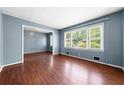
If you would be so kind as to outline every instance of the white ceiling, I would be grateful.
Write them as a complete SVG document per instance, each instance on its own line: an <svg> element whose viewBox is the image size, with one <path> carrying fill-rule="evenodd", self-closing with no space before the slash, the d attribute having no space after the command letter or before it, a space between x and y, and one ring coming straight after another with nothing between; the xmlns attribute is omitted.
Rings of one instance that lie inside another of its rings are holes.
<svg viewBox="0 0 124 93"><path fill-rule="evenodd" d="M123 8L121 7L33 7L35 8L31 7L22 7L24 8L20 7L1 7L1 8L5 14L7 14L13 16L30 21L34 22L48 26L58 29L60 29L77 24L94 18L109 14L120 10L121 9Z"/></svg>

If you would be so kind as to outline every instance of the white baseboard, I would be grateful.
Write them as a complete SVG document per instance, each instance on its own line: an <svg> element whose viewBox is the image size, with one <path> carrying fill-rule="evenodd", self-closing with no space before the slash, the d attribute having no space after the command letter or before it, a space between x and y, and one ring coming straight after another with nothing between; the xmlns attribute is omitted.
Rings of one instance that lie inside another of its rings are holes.
<svg viewBox="0 0 124 93"><path fill-rule="evenodd" d="M11 64L2 65L0 68L0 73L4 67L13 65L22 63L22 61L18 61L20 62L11 63Z"/></svg>
<svg viewBox="0 0 124 93"><path fill-rule="evenodd" d="M24 54L35 53L40 52L44 52L49 50L43 50L41 51L36 51L24 52Z"/></svg>
<svg viewBox="0 0 124 93"><path fill-rule="evenodd" d="M54 55L59 55L61 53L54 53Z"/></svg>
<svg viewBox="0 0 124 93"><path fill-rule="evenodd" d="M124 67L122 69L124 72Z"/></svg>
<svg viewBox="0 0 124 93"><path fill-rule="evenodd" d="M3 67L1 65L0 68L0 73L2 71Z"/></svg>
<svg viewBox="0 0 124 93"><path fill-rule="evenodd" d="M109 64L102 62L94 60L89 59L76 56L68 54L62 53L60 54L68 56L81 59L86 60L88 61L97 63L106 65L118 68L122 69L124 72L124 68L123 67L110 64Z"/></svg>

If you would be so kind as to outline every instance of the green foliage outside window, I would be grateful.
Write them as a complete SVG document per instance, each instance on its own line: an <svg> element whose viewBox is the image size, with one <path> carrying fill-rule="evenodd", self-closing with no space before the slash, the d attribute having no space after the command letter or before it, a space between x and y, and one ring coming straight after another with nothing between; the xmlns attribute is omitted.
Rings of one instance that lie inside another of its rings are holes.
<svg viewBox="0 0 124 93"><path fill-rule="evenodd" d="M91 48L100 48L100 39L98 40L91 40Z"/></svg>
<svg viewBox="0 0 124 93"><path fill-rule="evenodd" d="M79 47L84 48L88 47L87 46L86 42L87 44L86 39L87 39L87 35L86 31L88 30L84 29L80 31L79 40L80 38L79 43Z"/></svg>
<svg viewBox="0 0 124 93"><path fill-rule="evenodd" d="M71 32L66 32L66 39L70 39L71 37Z"/></svg>
<svg viewBox="0 0 124 93"><path fill-rule="evenodd" d="M95 38L98 37L99 39L100 35L100 27L95 27L91 29L91 38Z"/></svg>
<svg viewBox="0 0 124 93"><path fill-rule="evenodd" d="M66 47L70 47L71 45L71 40L66 40Z"/></svg>
<svg viewBox="0 0 124 93"><path fill-rule="evenodd" d="M78 31L74 31L73 33L72 31L72 46L74 47L78 47L79 39L78 37L79 35Z"/></svg>
<svg viewBox="0 0 124 93"><path fill-rule="evenodd" d="M102 32L100 31L102 31L101 26L97 25L98 26L93 26L86 28L82 28L74 30L75 31L67 32L65 33L66 37L65 39L65 43L66 47L83 48L92 48L101 49L102 45L101 47L102 40L101 42L102 39L101 34L102 36Z"/></svg>
<svg viewBox="0 0 124 93"><path fill-rule="evenodd" d="M100 32L101 34L100 30L101 32L101 28L96 26L96 27L91 28L90 34L91 38L90 36L91 40L91 48L100 48L100 44L101 46L100 42L101 44L100 39Z"/></svg>

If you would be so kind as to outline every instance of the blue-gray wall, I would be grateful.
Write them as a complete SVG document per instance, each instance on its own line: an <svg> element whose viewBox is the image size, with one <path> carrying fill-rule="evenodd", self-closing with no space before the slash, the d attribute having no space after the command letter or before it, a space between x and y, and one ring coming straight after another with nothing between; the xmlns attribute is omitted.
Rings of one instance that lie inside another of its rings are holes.
<svg viewBox="0 0 124 93"><path fill-rule="evenodd" d="M61 41L59 35L60 37L59 32L58 30L57 32L53 34L54 36L54 41L53 39L54 43L54 52L55 54L59 54L60 52L60 46L59 42Z"/></svg>
<svg viewBox="0 0 124 93"><path fill-rule="evenodd" d="M2 65L3 61L3 33L2 24L3 24L2 21L3 23L2 18L2 11L0 9L0 67Z"/></svg>
<svg viewBox="0 0 124 93"><path fill-rule="evenodd" d="M64 32L65 32L72 28L72 27L65 29L61 30L60 34L61 44L60 42L61 48L60 46L61 50L61 54L62 53L70 52L71 55L78 56L84 58L90 59L93 60L93 57L96 56L100 57L100 61L110 64L113 64L118 66L122 66L122 47L123 43L122 38L123 38L122 31L122 11L116 13L114 13L110 15L109 15L99 18L85 22L79 25L84 25L90 22L92 22L98 20L102 18L107 18L105 17L109 18L108 20L104 21L104 52L93 51L87 50L74 49L68 48L64 48ZM78 26L77 24L76 26Z"/></svg>
<svg viewBox="0 0 124 93"><path fill-rule="evenodd" d="M55 42L54 40L55 48L54 46L55 52L55 53L59 53L59 35L58 37L59 33L58 30L42 25L31 22L17 18L7 15L3 14L3 28L4 32L3 30L4 34L3 32L4 36L4 61L3 65L17 62L21 61L22 51L22 43L21 45L22 39L22 25L26 25L33 26L40 28L46 29L51 31L54 32Z"/></svg>
<svg viewBox="0 0 124 93"><path fill-rule="evenodd" d="M24 33L24 53L28 53L40 51L47 51L48 50L47 47L47 34L38 32L34 32L25 30Z"/></svg>

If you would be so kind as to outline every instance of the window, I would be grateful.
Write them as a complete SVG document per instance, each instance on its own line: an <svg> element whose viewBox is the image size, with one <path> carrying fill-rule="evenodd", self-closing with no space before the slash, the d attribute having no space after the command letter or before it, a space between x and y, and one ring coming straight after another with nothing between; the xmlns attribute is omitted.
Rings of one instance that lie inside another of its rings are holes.
<svg viewBox="0 0 124 93"><path fill-rule="evenodd" d="M65 46L67 47L71 47L71 32L66 32L65 37Z"/></svg>
<svg viewBox="0 0 124 93"><path fill-rule="evenodd" d="M53 46L53 35L50 35L50 46Z"/></svg>
<svg viewBox="0 0 124 93"><path fill-rule="evenodd" d="M88 44L87 46L87 29L83 29L80 31L79 38L79 47L82 48L87 48Z"/></svg>
<svg viewBox="0 0 124 93"><path fill-rule="evenodd" d="M87 26L89 27L83 27L73 30L66 32L65 33L65 47L77 48L88 49L96 49L103 50L103 26L105 25L101 24L96 24L98 25Z"/></svg>
<svg viewBox="0 0 124 93"><path fill-rule="evenodd" d="M90 41L90 46L89 44L90 48L98 49L102 49L102 41L103 35L102 37L103 33L102 30L102 26L98 25L99 26L95 26L91 27L89 32L90 34L89 33L90 37L89 35Z"/></svg>
<svg viewBox="0 0 124 93"><path fill-rule="evenodd" d="M76 47L74 48L78 47L79 41L79 32L77 31L73 31L72 34L72 47Z"/></svg>

